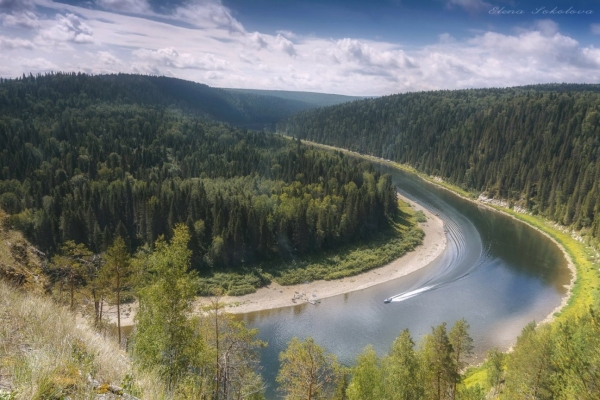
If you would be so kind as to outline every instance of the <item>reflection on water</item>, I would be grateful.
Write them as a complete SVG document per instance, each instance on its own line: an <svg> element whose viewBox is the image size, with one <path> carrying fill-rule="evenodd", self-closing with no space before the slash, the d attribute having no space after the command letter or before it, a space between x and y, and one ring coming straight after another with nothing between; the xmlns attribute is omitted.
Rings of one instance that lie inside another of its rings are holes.
<svg viewBox="0 0 600 400"><path fill-rule="evenodd" d="M387 352L394 339L403 329L408 328L417 341L435 325L446 322L450 325L464 316L470 324L476 352L480 355L493 346L507 348L516 338L524 326L532 320L541 320L559 304L570 278L562 253L550 240L535 230L506 216L493 212L457 197L450 193L397 170L381 166L382 171L391 173L402 194L417 201L436 213L444 220L447 228L448 246L441 256L428 266L408 276L367 289L326 299L317 305L303 304L297 306L246 314L242 318L252 327L259 329L259 337L270 344L262 355L263 374L269 385L268 398L276 398L275 377L279 366L278 355L294 335L300 338L312 336L318 343L337 355L342 363L351 364L357 354L369 343L381 354ZM409 292L415 295L405 296L402 301L383 304L384 299Z"/></svg>

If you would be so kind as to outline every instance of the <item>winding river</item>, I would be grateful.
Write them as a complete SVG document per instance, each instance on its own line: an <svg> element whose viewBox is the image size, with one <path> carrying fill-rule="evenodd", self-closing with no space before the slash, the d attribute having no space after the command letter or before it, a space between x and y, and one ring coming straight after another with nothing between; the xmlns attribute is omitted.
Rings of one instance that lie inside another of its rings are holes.
<svg viewBox="0 0 600 400"><path fill-rule="evenodd" d="M450 326L457 320L464 317L470 325L478 358L494 345L505 350L513 343L527 322L543 320L560 302L570 278L563 255L556 245L539 232L509 217L474 204L422 180L415 176L384 165L378 165L382 172L390 173L401 194L423 205L444 220L447 231L448 244L442 255L426 267L405 277L360 291L325 299L315 306L307 303L297 306L251 313L242 316L249 326L259 329L259 337L270 345L262 352L263 375L268 385L267 398L277 398L275 379L279 365L278 356L293 336L304 338L311 335L318 343L337 355L342 364L351 365L356 355L368 344L372 344L379 354L386 353L394 340L402 330L408 328L416 342L435 325L445 322ZM394 300L387 305L382 301L392 296Z"/></svg>

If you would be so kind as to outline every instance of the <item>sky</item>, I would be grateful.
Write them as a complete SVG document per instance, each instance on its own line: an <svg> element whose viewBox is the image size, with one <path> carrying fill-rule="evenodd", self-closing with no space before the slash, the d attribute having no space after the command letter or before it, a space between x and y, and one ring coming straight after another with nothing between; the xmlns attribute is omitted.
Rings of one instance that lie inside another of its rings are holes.
<svg viewBox="0 0 600 400"><path fill-rule="evenodd" d="M379 96L412 91L513 86L541 83L600 83L600 1L560 0L178 0L0 0L0 77L8 78L48 72L71 71L98 74L119 72L170 76L220 87L307 91L365 96Z"/></svg>

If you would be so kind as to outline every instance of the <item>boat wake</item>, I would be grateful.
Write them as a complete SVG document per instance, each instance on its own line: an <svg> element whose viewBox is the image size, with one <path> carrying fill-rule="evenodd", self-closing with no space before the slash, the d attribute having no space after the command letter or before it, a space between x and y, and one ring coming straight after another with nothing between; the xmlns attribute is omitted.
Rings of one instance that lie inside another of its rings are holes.
<svg viewBox="0 0 600 400"><path fill-rule="evenodd" d="M390 297L391 302L401 302L416 296L424 292L434 289L437 286L426 286L421 288L404 293L394 296Z"/></svg>

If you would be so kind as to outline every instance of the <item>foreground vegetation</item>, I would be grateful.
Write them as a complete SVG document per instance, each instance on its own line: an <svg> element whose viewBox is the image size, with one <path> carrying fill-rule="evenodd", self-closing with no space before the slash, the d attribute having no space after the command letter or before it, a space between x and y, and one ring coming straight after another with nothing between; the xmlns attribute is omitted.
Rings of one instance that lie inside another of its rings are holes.
<svg viewBox="0 0 600 400"><path fill-rule="evenodd" d="M236 277L224 289L233 294L243 294L267 283L284 265L297 261L314 264L322 253L355 248L370 241L383 241L381 231L397 239L400 230L388 229L398 211L395 190L389 177L375 172L369 164L351 159L340 153L316 151L297 142L292 143L279 137L200 119L203 109L220 99L213 91L191 84L194 90L201 91L206 101L193 103L197 109L189 109L188 91L170 91L168 96L153 101L168 85L160 79L135 76L88 76L68 73L0 81L0 207L11 215L10 222L41 250L51 256L60 255L67 243L84 246L93 254L103 253L119 235L124 238L129 252L152 246L160 235L171 238L175 224L186 223L191 236L192 266L204 278L212 278L207 287L222 281L221 273L233 273ZM82 280L72 276L71 283ZM182 83L174 80L172 84L176 87Z"/></svg>
<svg viewBox="0 0 600 400"><path fill-rule="evenodd" d="M492 204L493 208L506 213L538 229L548 235L562 247L574 265L576 275L567 304L552 318L553 322L536 328L536 322L529 323L523 330L511 352L504 354L494 348L488 351L485 364L465 370L460 387L465 398L480 399L486 398L499 399L600 399L600 391L600 342L598 338L600 333L600 255L593 239L576 236L573 232L538 215ZM423 179L472 200L479 196L473 190L467 191L450 183L417 171L409 166L391 162L387 162L398 168L418 175ZM439 399L453 399L451 392L446 391ZM354 155L368 159L373 158L355 153ZM330 147L314 143L315 146Z"/></svg>

